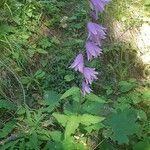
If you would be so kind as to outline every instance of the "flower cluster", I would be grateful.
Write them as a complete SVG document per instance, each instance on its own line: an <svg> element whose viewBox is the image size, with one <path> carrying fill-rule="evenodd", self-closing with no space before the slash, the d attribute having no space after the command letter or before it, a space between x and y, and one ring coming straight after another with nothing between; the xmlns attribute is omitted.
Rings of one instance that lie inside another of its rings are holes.
<svg viewBox="0 0 150 150"><path fill-rule="evenodd" d="M85 45L87 57L88 61L90 61L94 58L96 58L102 54L101 43L102 45L102 40L106 38L106 28L103 27L94 22L88 22L87 27L88 33L88 37ZM74 61L70 67L71 68L72 68L76 71L78 71L83 74L84 80L82 84L82 91L83 95L87 95L86 94L91 92L92 91L90 87L90 86L94 80L99 79L97 78L98 72L95 71L95 68L86 67L84 64L84 58L82 53L81 53L77 55ZM104 11L104 9L105 5L111 0L90 0L91 10L91 15L94 21L95 19L95 22L98 18L98 14Z"/></svg>

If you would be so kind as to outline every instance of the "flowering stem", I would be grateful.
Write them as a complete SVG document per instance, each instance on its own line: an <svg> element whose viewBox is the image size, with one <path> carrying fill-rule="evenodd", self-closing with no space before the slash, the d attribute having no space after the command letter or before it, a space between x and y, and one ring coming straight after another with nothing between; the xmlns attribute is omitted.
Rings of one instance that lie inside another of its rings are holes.
<svg viewBox="0 0 150 150"><path fill-rule="evenodd" d="M77 107L77 117L80 113L81 108L83 97L82 93L79 99L79 101Z"/></svg>

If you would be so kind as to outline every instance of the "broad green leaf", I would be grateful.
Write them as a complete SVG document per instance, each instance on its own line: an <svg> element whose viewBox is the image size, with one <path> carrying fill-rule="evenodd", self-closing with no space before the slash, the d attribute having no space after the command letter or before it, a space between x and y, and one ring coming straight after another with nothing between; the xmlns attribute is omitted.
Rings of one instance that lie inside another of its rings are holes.
<svg viewBox="0 0 150 150"><path fill-rule="evenodd" d="M74 139L70 137L66 139L63 141L63 150L93 150L83 144L75 141L74 140Z"/></svg>
<svg viewBox="0 0 150 150"><path fill-rule="evenodd" d="M75 150L75 144L73 138L70 137L68 138L63 141L63 150Z"/></svg>
<svg viewBox="0 0 150 150"><path fill-rule="evenodd" d="M44 104L49 106L47 109L48 112L50 112L57 106L58 106L60 98L59 94L55 93L57 92L51 91L45 91L44 96Z"/></svg>
<svg viewBox="0 0 150 150"><path fill-rule="evenodd" d="M88 114L82 114L84 115L80 116L80 120L81 124L83 124L87 126L98 123L104 120L104 117L101 117Z"/></svg>
<svg viewBox="0 0 150 150"><path fill-rule="evenodd" d="M79 96L80 94L80 89L77 87L72 87L72 88L68 90L62 95L60 99L64 99L70 96Z"/></svg>
<svg viewBox="0 0 150 150"><path fill-rule="evenodd" d="M68 118L68 120L65 130L65 139L66 139L72 135L70 134L73 134L78 127L80 122L80 117L75 115L71 116Z"/></svg>
<svg viewBox="0 0 150 150"><path fill-rule="evenodd" d="M102 103L91 101L87 101L82 105L82 109L83 113L89 113L94 115L98 115L102 113L104 110L104 104Z"/></svg>
<svg viewBox="0 0 150 150"><path fill-rule="evenodd" d="M65 115L57 113L54 113L52 114L53 116L61 125L65 127L69 118L67 115Z"/></svg>
<svg viewBox="0 0 150 150"><path fill-rule="evenodd" d="M104 126L102 123L96 123L96 124L88 126L84 128L88 133L90 133L94 131L98 131L97 132L101 129L105 127Z"/></svg>
<svg viewBox="0 0 150 150"><path fill-rule="evenodd" d="M87 95L86 94L86 99L90 101L93 101L101 103L105 103L105 100L102 98L92 93L91 93Z"/></svg>
<svg viewBox="0 0 150 150"><path fill-rule="evenodd" d="M52 150L50 149L55 150L63 150L63 147L61 142L56 142L48 141L44 148L41 149L44 150Z"/></svg>
<svg viewBox="0 0 150 150"><path fill-rule="evenodd" d="M129 141L128 136L130 136L134 134L138 133L139 129L139 126L137 122L136 123L137 117L136 112L134 110L128 109L124 109L124 110L119 112L115 112L111 114L110 115L107 119L106 121L106 125L107 125L112 129L112 133L111 137L113 141L118 141L119 144L128 144Z"/></svg>
<svg viewBox="0 0 150 150"><path fill-rule="evenodd" d="M58 131L52 131L51 130L50 135L53 141L58 141L58 142L62 140L62 132Z"/></svg>
<svg viewBox="0 0 150 150"><path fill-rule="evenodd" d="M113 148L113 144L111 144L108 142L105 141L101 143L98 150L120 150L118 149L114 147Z"/></svg>

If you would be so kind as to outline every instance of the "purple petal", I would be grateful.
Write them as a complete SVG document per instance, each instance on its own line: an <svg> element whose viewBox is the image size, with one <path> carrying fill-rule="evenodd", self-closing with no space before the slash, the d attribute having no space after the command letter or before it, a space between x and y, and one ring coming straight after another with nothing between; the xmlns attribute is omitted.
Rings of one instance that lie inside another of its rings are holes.
<svg viewBox="0 0 150 150"><path fill-rule="evenodd" d="M95 68L84 67L83 72L83 74L85 78L86 83L89 84L87 83L91 84L93 80L94 80L98 79L96 75L99 73L95 71Z"/></svg>
<svg viewBox="0 0 150 150"><path fill-rule="evenodd" d="M88 41L87 40L86 47L85 45L86 49L88 60L91 60L93 58L91 57L98 58L96 57L100 56L101 52L102 54L102 49L99 48L95 43Z"/></svg>
<svg viewBox="0 0 150 150"><path fill-rule="evenodd" d="M95 23L91 22L90 21L87 25L88 33L88 39L95 43L99 45L101 45L101 40L106 38L106 28L103 27Z"/></svg>
<svg viewBox="0 0 150 150"><path fill-rule="evenodd" d="M74 71L78 71L82 73L83 71L84 63L84 59L82 54L78 54L74 61L71 65L70 68L74 68L76 70Z"/></svg>
<svg viewBox="0 0 150 150"><path fill-rule="evenodd" d="M88 84L87 83L83 81L82 86L82 92L84 96L87 94L88 94L92 91Z"/></svg>

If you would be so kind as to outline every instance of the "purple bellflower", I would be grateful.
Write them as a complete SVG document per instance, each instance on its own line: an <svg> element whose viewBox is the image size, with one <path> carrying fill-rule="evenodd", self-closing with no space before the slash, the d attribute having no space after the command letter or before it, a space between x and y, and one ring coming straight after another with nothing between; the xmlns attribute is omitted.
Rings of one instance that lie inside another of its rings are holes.
<svg viewBox="0 0 150 150"><path fill-rule="evenodd" d="M96 75L99 73L95 71L95 68L84 67L83 72L83 74L85 78L86 83L89 84L87 83L92 84L92 81L98 79Z"/></svg>
<svg viewBox="0 0 150 150"><path fill-rule="evenodd" d="M97 44L100 46L101 44L101 40L106 38L106 34L105 31L106 33L106 28L103 27L95 23L90 22L87 24L88 34L88 39Z"/></svg>
<svg viewBox="0 0 150 150"><path fill-rule="evenodd" d="M85 97L85 95L90 93L92 91L88 84L87 83L83 81L82 86L82 93Z"/></svg>
<svg viewBox="0 0 150 150"><path fill-rule="evenodd" d="M95 44L95 43L88 41L87 40L85 47L86 47L86 51L88 60L91 60L93 57L96 58L99 56L100 56L101 52L102 54L102 49L100 48L96 45Z"/></svg>
<svg viewBox="0 0 150 150"><path fill-rule="evenodd" d="M83 55L81 53L79 54L78 54L74 61L70 67L70 68L74 68L76 70L74 71L78 71L82 73L83 73L84 61Z"/></svg>
<svg viewBox="0 0 150 150"><path fill-rule="evenodd" d="M110 0L90 0L92 11L93 9L93 15L92 15L96 21L98 18L98 13L99 13L103 12L106 4L110 2Z"/></svg>

